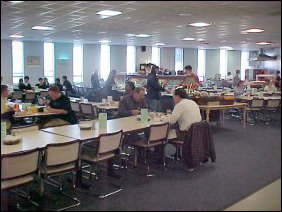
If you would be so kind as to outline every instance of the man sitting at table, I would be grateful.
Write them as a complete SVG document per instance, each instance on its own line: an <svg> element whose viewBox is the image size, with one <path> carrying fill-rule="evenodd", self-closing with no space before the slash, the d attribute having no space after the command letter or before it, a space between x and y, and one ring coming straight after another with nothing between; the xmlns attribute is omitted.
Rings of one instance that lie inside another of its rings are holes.
<svg viewBox="0 0 282 212"><path fill-rule="evenodd" d="M119 105L118 109L118 113L120 117L127 117L131 116L140 115L141 113L141 108L148 108L148 105L144 97L145 97L145 89L142 87L136 87L132 95L125 96L120 102Z"/></svg>
<svg viewBox="0 0 282 212"><path fill-rule="evenodd" d="M50 87L48 91L49 96L51 100L49 104L47 107L48 112L58 113L58 115L53 115L52 117L46 118L41 123L42 127L47 128L45 127L55 126L59 126L67 124L75 124L77 123L77 119L76 114L72 111L69 98L60 92L60 90L58 87L54 85L54 86Z"/></svg>
<svg viewBox="0 0 282 212"><path fill-rule="evenodd" d="M38 83L34 86L36 86L40 89L44 89L44 85L43 78L39 78L38 81Z"/></svg>
<svg viewBox="0 0 282 212"><path fill-rule="evenodd" d="M179 140L184 141L187 133L190 127L193 123L200 122L202 119L199 106L194 101L187 99L187 95L185 90L182 88L177 88L174 93L173 100L175 104L175 106L172 113L170 117L169 123L172 124L178 124L178 128L176 128L176 133Z"/></svg>

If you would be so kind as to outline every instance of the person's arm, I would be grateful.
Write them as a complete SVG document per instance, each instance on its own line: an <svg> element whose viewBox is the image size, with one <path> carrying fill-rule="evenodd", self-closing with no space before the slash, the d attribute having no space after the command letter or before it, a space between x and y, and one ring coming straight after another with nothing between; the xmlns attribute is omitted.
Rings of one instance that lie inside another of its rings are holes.
<svg viewBox="0 0 282 212"><path fill-rule="evenodd" d="M123 117L131 116L132 114L131 110L128 110L127 103L124 99L122 99L119 104L118 110L118 114Z"/></svg>
<svg viewBox="0 0 282 212"><path fill-rule="evenodd" d="M171 115L170 114L169 123L171 124L175 124L180 118L182 114L181 108L176 105Z"/></svg>
<svg viewBox="0 0 282 212"><path fill-rule="evenodd" d="M46 107L48 111L55 113L64 114L68 114L68 111L63 109L56 109L49 106Z"/></svg>
<svg viewBox="0 0 282 212"><path fill-rule="evenodd" d="M26 90L27 88L27 90L31 90L32 88L30 84L28 83Z"/></svg>

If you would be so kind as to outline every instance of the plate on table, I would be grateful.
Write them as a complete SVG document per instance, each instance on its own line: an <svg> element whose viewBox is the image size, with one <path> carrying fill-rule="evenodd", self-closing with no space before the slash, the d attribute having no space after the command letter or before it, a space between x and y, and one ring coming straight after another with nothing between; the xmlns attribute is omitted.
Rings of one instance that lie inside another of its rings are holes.
<svg viewBox="0 0 282 212"><path fill-rule="evenodd" d="M19 143L21 141L21 137L18 136L8 135L3 139L3 144L8 145L13 145Z"/></svg>

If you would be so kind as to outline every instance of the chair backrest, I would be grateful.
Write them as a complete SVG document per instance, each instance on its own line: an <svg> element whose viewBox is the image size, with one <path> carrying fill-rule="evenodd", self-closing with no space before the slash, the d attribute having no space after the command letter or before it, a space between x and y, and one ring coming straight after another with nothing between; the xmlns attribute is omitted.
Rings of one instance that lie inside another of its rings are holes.
<svg viewBox="0 0 282 212"><path fill-rule="evenodd" d="M48 97L48 92L46 91L40 91L40 96L43 97Z"/></svg>
<svg viewBox="0 0 282 212"><path fill-rule="evenodd" d="M17 92L12 92L12 99L22 99L23 95L24 94L20 91L15 91Z"/></svg>
<svg viewBox="0 0 282 212"><path fill-rule="evenodd" d="M278 108L280 105L280 101L282 100L276 99L269 99L271 100L267 100L266 107L269 108Z"/></svg>
<svg viewBox="0 0 282 212"><path fill-rule="evenodd" d="M94 111L93 105L90 103L80 103L81 113L84 115L93 115L93 117L95 116Z"/></svg>
<svg viewBox="0 0 282 212"><path fill-rule="evenodd" d="M79 102L74 102L70 101L71 107L72 110L77 113L80 113L80 107Z"/></svg>
<svg viewBox="0 0 282 212"><path fill-rule="evenodd" d="M36 172L38 168L39 151L38 149L35 149L31 150L22 152L7 154L1 155L1 180L6 180L13 179L31 174L35 173Z"/></svg>
<svg viewBox="0 0 282 212"><path fill-rule="evenodd" d="M15 128L14 127L11 131L11 135L12 134L16 133L15 134L23 132L38 131L39 129L40 128L36 125L32 125L34 126L23 126Z"/></svg>
<svg viewBox="0 0 282 212"><path fill-rule="evenodd" d="M148 143L150 142L157 141L166 140L168 135L169 129L169 123L163 123L165 124L151 125L150 127L149 134Z"/></svg>
<svg viewBox="0 0 282 212"><path fill-rule="evenodd" d="M78 161L79 157L80 144L78 139L70 142L64 143L48 144L45 149L45 166L53 166L67 164L69 163Z"/></svg>
<svg viewBox="0 0 282 212"><path fill-rule="evenodd" d="M42 106L43 105L44 105L43 97L39 96L37 98L38 104Z"/></svg>
<svg viewBox="0 0 282 212"><path fill-rule="evenodd" d="M262 99L253 99L251 102L251 103L250 107L255 108L259 108L263 106L264 102L264 100Z"/></svg>
<svg viewBox="0 0 282 212"><path fill-rule="evenodd" d="M113 152L119 148L120 147L123 133L122 129L121 131L115 132L116 133L101 134L98 139L97 154L97 155L105 153Z"/></svg>
<svg viewBox="0 0 282 212"><path fill-rule="evenodd" d="M26 93L25 96L25 100L34 100L35 98L35 93Z"/></svg>

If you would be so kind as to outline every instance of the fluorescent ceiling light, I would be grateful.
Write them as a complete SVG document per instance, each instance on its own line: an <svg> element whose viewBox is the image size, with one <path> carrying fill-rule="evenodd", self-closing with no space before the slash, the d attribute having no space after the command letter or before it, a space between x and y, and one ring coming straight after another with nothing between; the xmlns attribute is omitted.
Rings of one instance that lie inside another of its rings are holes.
<svg viewBox="0 0 282 212"><path fill-rule="evenodd" d="M153 45L158 46L164 46L166 44L162 43L156 43Z"/></svg>
<svg viewBox="0 0 282 212"><path fill-rule="evenodd" d="M11 3L15 3L16 4L17 3L21 3L25 1L8 1Z"/></svg>
<svg viewBox="0 0 282 212"><path fill-rule="evenodd" d="M145 38L147 37L150 37L152 35L146 34L138 34L134 36L138 37Z"/></svg>
<svg viewBox="0 0 282 212"><path fill-rule="evenodd" d="M192 23L188 24L191 26L198 27L203 27L211 25L211 23L197 22L196 23Z"/></svg>
<svg viewBox="0 0 282 212"><path fill-rule="evenodd" d="M40 26L35 26L31 28L34 30L43 30L48 31L49 29L49 31L54 29L52 27Z"/></svg>
<svg viewBox="0 0 282 212"><path fill-rule="evenodd" d="M185 38L184 38L181 40L187 41L191 41L195 40L195 38L187 37Z"/></svg>
<svg viewBox="0 0 282 212"><path fill-rule="evenodd" d="M126 34L128 37L132 37L136 35L134 34Z"/></svg>
<svg viewBox="0 0 282 212"><path fill-rule="evenodd" d="M103 40L98 41L98 42L103 43L110 43L112 41L108 40L105 39Z"/></svg>
<svg viewBox="0 0 282 212"><path fill-rule="evenodd" d="M248 33L260 33L266 31L264 29L254 28L250 28L252 29L247 29L242 31L243 34Z"/></svg>
<svg viewBox="0 0 282 212"><path fill-rule="evenodd" d="M223 46L219 48L223 49L234 49L232 47L228 46Z"/></svg>
<svg viewBox="0 0 282 212"><path fill-rule="evenodd" d="M198 39L196 40L198 41L204 41L206 39L200 38Z"/></svg>
<svg viewBox="0 0 282 212"><path fill-rule="evenodd" d="M107 17L109 17L119 15L123 13L119 11L106 10L104 10L96 13L97 15L101 15Z"/></svg>
<svg viewBox="0 0 282 212"><path fill-rule="evenodd" d="M13 38L23 38L25 36L19 35L11 35L8 37Z"/></svg>
<svg viewBox="0 0 282 212"><path fill-rule="evenodd" d="M269 45L273 42L263 41L259 41L261 42L256 42L256 44L261 45Z"/></svg>

